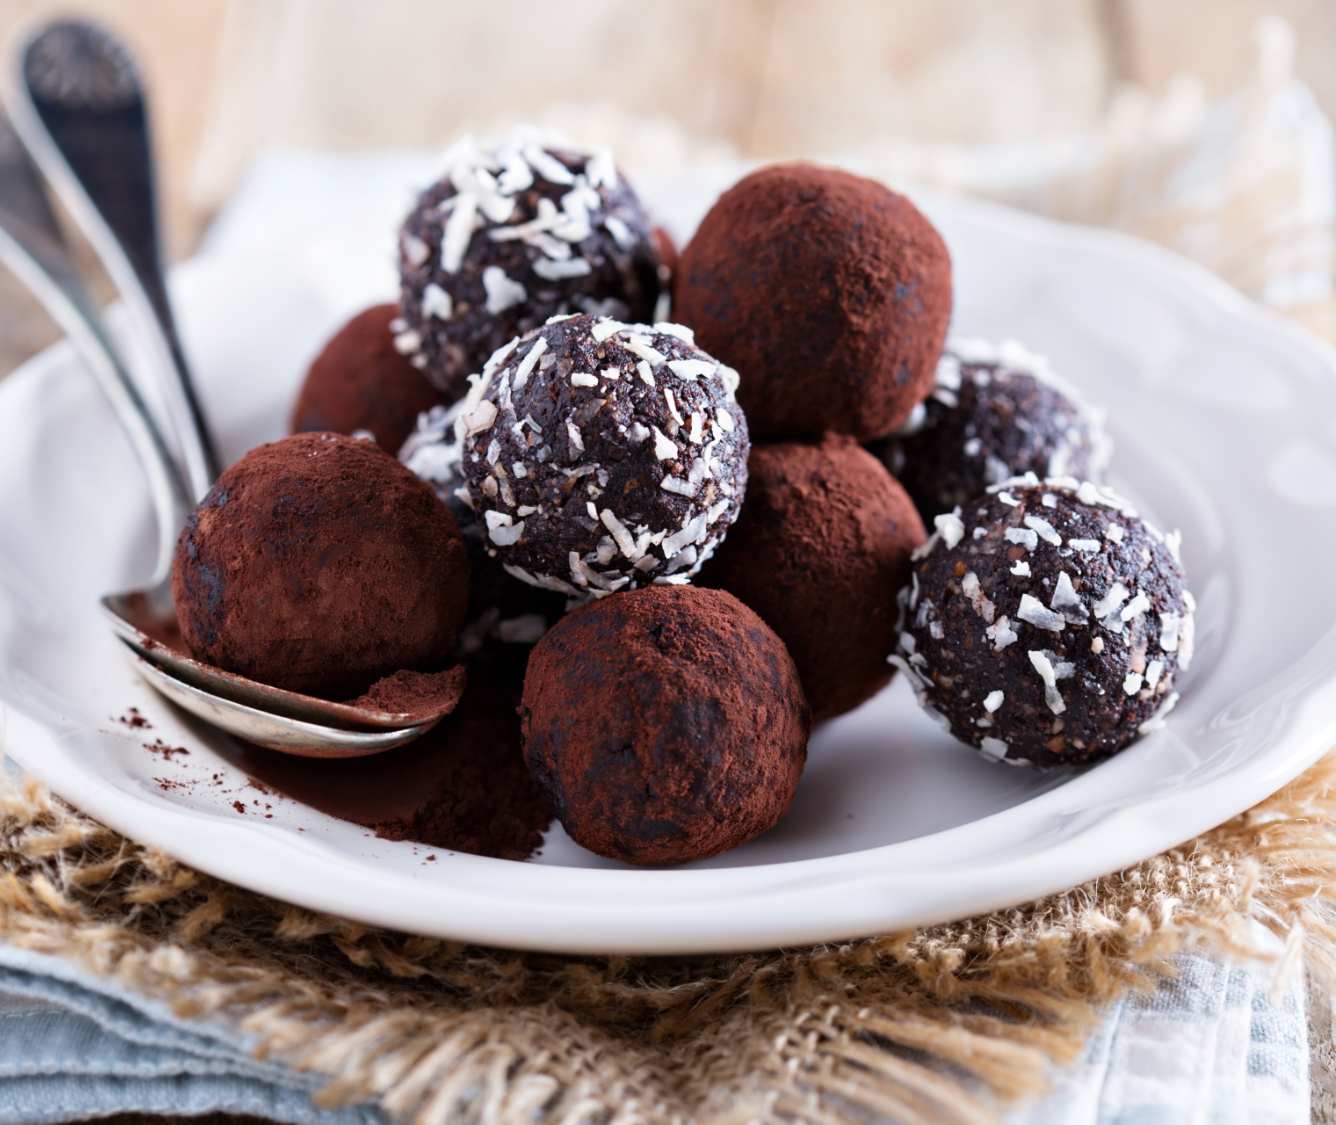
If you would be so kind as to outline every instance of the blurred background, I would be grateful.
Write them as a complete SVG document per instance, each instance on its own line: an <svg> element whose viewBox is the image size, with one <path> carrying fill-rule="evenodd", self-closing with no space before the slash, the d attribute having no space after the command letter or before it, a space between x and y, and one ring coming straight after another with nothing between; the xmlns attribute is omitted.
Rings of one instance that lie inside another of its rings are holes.
<svg viewBox="0 0 1336 1125"><path fill-rule="evenodd" d="M403 0L0 0L0 27L10 39L28 20L76 11L104 19L132 43L147 70L160 146L172 253L186 256L262 150L441 147L457 133L532 119L555 125L578 139L611 143L632 175L717 158L805 155L850 161L896 182L971 191L1064 218L1118 227L1174 246L1319 331L1331 333L1333 175L1330 118L1336 111L1336 4L1331 0L793 0L489 0L484 4ZM0 372L44 344L54 333L6 276L0 283Z"/></svg>

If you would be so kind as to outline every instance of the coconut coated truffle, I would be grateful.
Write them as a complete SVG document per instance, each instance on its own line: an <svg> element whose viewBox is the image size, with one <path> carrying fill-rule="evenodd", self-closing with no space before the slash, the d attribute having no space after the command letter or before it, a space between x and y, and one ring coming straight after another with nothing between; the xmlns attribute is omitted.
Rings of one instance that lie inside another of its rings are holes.
<svg viewBox="0 0 1336 1125"><path fill-rule="evenodd" d="M465 625L460 634L460 648L465 654L479 650L488 639L507 644L532 645L565 610L568 598L559 593L522 582L506 573L500 562L486 551L487 534L480 515L473 509L463 477L461 457L462 443L456 438L454 423L463 403L451 408L437 407L419 417L417 426L400 451L400 461L431 486L456 520L467 551L470 567L470 596Z"/></svg>
<svg viewBox="0 0 1336 1125"><path fill-rule="evenodd" d="M518 579L574 597L598 596L631 586L687 581L712 554L742 506L749 446L746 420L734 397L737 374L692 344L691 332L675 324L627 325L615 320L581 315L555 320L498 350L473 385L456 422L468 501L483 523L487 549Z"/></svg>
<svg viewBox="0 0 1336 1125"><path fill-rule="evenodd" d="M781 443L754 447L750 456L748 490L740 518L702 578L731 592L756 612L776 631L792 654L816 720L831 718L867 700L889 680L893 670L886 658L897 638L897 592L909 579L912 551L926 539L923 524L909 496L874 457L849 439L829 438L819 445Z"/></svg>
<svg viewBox="0 0 1336 1125"><path fill-rule="evenodd" d="M652 319L660 287L658 257L645 209L606 150L587 151L523 130L507 139L484 146L466 137L448 150L443 177L424 191L402 225L399 240L402 319L395 344L452 400L465 393L465 377L479 370L488 356L515 336L540 326L552 316L582 311L636 321Z"/></svg>
<svg viewBox="0 0 1336 1125"><path fill-rule="evenodd" d="M930 222L904 197L871 180L805 162L769 166L749 175L720 196L681 255L674 290L674 317L694 328L701 346L738 369L744 377L739 394L756 440L811 438L830 430L866 441L884 437L900 426L930 390L952 307L951 261L944 242Z"/></svg>
<svg viewBox="0 0 1336 1125"><path fill-rule="evenodd" d="M414 428L418 415L443 402L441 393L396 349L390 325L399 313L395 304L371 306L352 318L327 343L310 366L293 411L291 432L332 431L347 434L363 431L371 433L381 448L394 455Z"/></svg>
<svg viewBox="0 0 1336 1125"><path fill-rule="evenodd" d="M173 592L183 639L195 656L214 665L275 686L333 698L353 697L379 678L402 669L437 671L450 661L468 595L468 569L464 545L452 517L430 488L371 442L328 433L295 435L254 449L223 474L187 522L178 542L173 571Z"/></svg>
<svg viewBox="0 0 1336 1125"><path fill-rule="evenodd" d="M901 594L902 631L894 659L910 678L921 703L958 737L993 760L1039 767L1086 764L1110 757L1159 724L1178 699L1175 682L1192 657L1194 602L1179 561L1177 535L1162 536L1116 495L1093 484L1069 479L1041 481L1032 476L1000 485L958 511L936 517L936 531L919 552L910 584Z"/></svg>
<svg viewBox="0 0 1336 1125"><path fill-rule="evenodd" d="M936 368L936 385L927 399L915 409L902 429L876 450L913 497L925 520L977 498L989 487L1032 471L1041 478L1069 476L1098 481L1102 478L1112 447L1103 429L1101 413L1084 405L1076 392L1058 379L1046 360L1011 340L998 345L976 340L950 340Z"/></svg>
<svg viewBox="0 0 1336 1125"><path fill-rule="evenodd" d="M739 845L770 829L789 807L805 762L809 714L796 669L783 643L755 613L726 592L694 587L658 586L622 593L578 608L553 627L531 652L520 709L526 761L570 835L583 846L603 856L638 864L679 863L714 855Z"/></svg>

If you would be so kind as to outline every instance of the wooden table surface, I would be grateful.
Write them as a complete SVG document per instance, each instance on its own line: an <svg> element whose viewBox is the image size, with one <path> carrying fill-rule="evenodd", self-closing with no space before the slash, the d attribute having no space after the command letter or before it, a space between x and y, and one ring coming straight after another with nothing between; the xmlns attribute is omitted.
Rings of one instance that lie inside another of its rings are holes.
<svg viewBox="0 0 1336 1125"><path fill-rule="evenodd" d="M408 0L379 5L342 0L0 0L0 29L7 39L28 21L76 9L103 19L124 34L140 53L153 95L172 255L185 255L253 152L270 143L349 148L442 143L461 127L506 115L537 115L552 102L608 103L629 114L670 116L694 135L720 138L747 155L789 155L854 147L872 137L970 142L1052 137L1092 128L1122 85L1161 90L1176 76L1194 75L1217 94L1237 88L1250 72L1256 21L1277 14L1297 29L1297 70L1336 117L1336 72L1328 55L1336 39L1336 2L1321 0L982 0L828 0L574 0L550 7L527 0L491 0L481 7ZM6 274L0 278L0 376L55 338L54 328Z"/></svg>

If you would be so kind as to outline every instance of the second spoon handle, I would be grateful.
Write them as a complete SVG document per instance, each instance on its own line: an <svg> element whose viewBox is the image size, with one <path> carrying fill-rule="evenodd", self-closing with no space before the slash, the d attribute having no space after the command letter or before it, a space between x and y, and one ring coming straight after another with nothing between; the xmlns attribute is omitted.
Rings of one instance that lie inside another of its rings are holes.
<svg viewBox="0 0 1336 1125"><path fill-rule="evenodd" d="M165 439L107 334L85 290L45 193L37 170L6 121L0 117L0 259L29 288L65 332L94 375L132 445L147 477L157 519L159 540L155 582L164 578L169 570L178 533L194 504L167 448Z"/></svg>
<svg viewBox="0 0 1336 1125"><path fill-rule="evenodd" d="M163 275L147 107L135 64L127 48L101 26L81 21L60 21L41 28L21 45L11 63L5 95L16 128L45 177L91 244L126 303L134 331L153 361L170 414L194 499L201 499L218 475L220 464L178 335Z"/></svg>

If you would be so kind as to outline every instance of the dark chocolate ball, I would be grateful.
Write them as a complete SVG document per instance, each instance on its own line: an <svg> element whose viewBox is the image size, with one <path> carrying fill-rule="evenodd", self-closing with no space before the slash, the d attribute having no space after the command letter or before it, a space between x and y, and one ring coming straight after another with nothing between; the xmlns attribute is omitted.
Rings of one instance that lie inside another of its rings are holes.
<svg viewBox="0 0 1336 1125"><path fill-rule="evenodd" d="M399 237L402 325L396 342L452 400L465 393L465 377L480 370L487 357L512 338L537 327L553 316L583 311L637 321L652 319L659 290L658 259L645 209L606 151L587 151L522 132L503 141L482 146L467 137L449 149L444 176L423 192L404 222Z"/></svg>
<svg viewBox="0 0 1336 1125"><path fill-rule="evenodd" d="M291 432L331 431L348 434L367 430L384 450L394 455L414 428L418 415L443 402L441 393L396 349L390 324L398 315L397 305L386 304L370 307L350 319L326 344L310 366L296 402L291 421Z"/></svg>
<svg viewBox="0 0 1336 1125"><path fill-rule="evenodd" d="M901 594L902 629L895 660L906 671L922 704L960 738L993 760L1040 767L1084 764L1110 757L1158 724L1176 701L1175 681L1192 657L1194 604L1178 559L1177 536L1165 537L1138 517L1125 501L1094 484L1068 479L1041 481L1032 476L994 487L958 512L936 516L936 531L919 553L910 584Z"/></svg>
<svg viewBox="0 0 1336 1125"><path fill-rule="evenodd" d="M952 307L951 261L942 237L908 199L871 180L809 163L770 165L749 175L720 196L682 253L674 289L674 318L695 329L700 345L741 372L740 397L756 440L818 437L825 431L844 433L865 441L883 437L900 425L930 390Z"/></svg>
<svg viewBox="0 0 1336 1125"><path fill-rule="evenodd" d="M537 641L551 624L564 613L568 602L565 595L525 583L506 573L501 563L486 551L486 532L479 514L472 508L462 474L461 443L455 436L454 420L462 403L451 409L438 407L420 416L416 428L401 448L400 459L414 473L430 484L455 518L467 550L470 567L470 594L466 622L460 634L460 648L466 654L481 648L489 639L507 644L531 645Z"/></svg>
<svg viewBox="0 0 1336 1125"><path fill-rule="evenodd" d="M581 315L555 320L509 344L491 358L461 408L456 425L469 501L483 522L487 548L516 578L574 597L589 597L656 582L685 582L713 552L740 509L746 479L747 423L735 400L736 374L693 345L690 332L676 325L639 326Z"/></svg>
<svg viewBox="0 0 1336 1125"><path fill-rule="evenodd" d="M528 767L551 798L564 827L579 844L601 855L638 864L688 862L733 848L770 829L789 807L804 765L810 720L796 668L782 642L755 613L724 591L660 586L618 594L578 608L553 627L531 652L520 711Z"/></svg>
<svg viewBox="0 0 1336 1125"><path fill-rule="evenodd" d="M1085 406L1076 393L1061 383L1046 361L1011 340L998 345L981 341L951 340L937 365L936 386L901 430L875 449L914 499L925 520L975 499L991 486L1032 471L1041 477L1071 476L1084 480L1101 481L1112 448L1099 413Z"/></svg>
<svg viewBox="0 0 1336 1125"><path fill-rule="evenodd" d="M295 435L254 449L223 474L187 522L178 543L173 570L173 592L183 639L197 658L267 684L334 698L355 696L376 679L401 669L436 670L450 662L468 595L468 569L464 545L451 516L431 488L371 442L329 433Z"/></svg>
<svg viewBox="0 0 1336 1125"><path fill-rule="evenodd" d="M911 499L876 459L849 439L830 438L820 445L778 444L752 447L747 495L738 521L702 580L730 591L756 612L776 631L792 654L816 720L831 718L867 700L889 680L893 670L886 658L897 640L897 593L909 577L911 553L925 538L925 530Z"/></svg>

